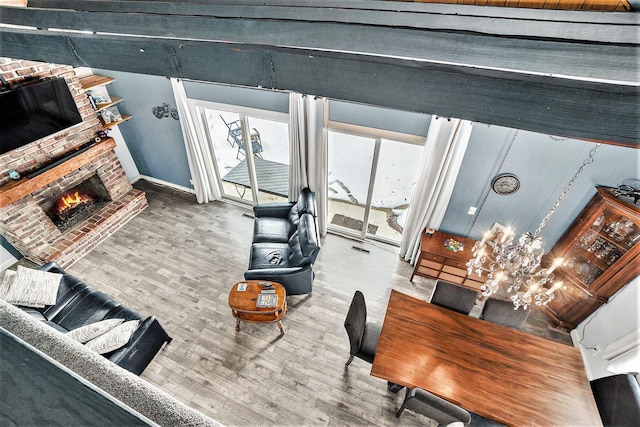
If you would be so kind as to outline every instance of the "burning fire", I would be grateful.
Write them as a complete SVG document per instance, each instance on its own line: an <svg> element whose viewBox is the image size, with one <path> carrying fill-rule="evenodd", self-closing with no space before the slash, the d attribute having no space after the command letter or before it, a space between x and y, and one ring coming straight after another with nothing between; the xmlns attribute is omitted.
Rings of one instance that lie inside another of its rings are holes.
<svg viewBox="0 0 640 427"><path fill-rule="evenodd" d="M75 191L75 192L63 196L58 199L55 206L58 215L65 211L76 207L80 205L85 203L89 203L92 199L92 197L86 194Z"/></svg>

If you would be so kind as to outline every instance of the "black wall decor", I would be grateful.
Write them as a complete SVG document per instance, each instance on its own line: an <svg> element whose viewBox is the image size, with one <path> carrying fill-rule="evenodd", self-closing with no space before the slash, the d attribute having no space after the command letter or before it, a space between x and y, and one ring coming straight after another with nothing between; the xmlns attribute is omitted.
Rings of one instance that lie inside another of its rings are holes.
<svg viewBox="0 0 640 427"><path fill-rule="evenodd" d="M178 110L170 106L166 103L164 103L160 106L152 107L153 114L159 119L166 117L171 117L176 120L179 120Z"/></svg>

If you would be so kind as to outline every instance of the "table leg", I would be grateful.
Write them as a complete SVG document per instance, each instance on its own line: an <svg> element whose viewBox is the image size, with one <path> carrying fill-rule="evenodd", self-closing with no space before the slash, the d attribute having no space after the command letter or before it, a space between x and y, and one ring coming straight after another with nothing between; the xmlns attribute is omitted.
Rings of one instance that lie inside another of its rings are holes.
<svg viewBox="0 0 640 427"><path fill-rule="evenodd" d="M236 319L236 328L235 326L236 331L239 331L240 329L240 320L238 319Z"/></svg>
<svg viewBox="0 0 640 427"><path fill-rule="evenodd" d="M283 335L285 334L281 321L278 321L277 324L280 330L282 336Z"/></svg>

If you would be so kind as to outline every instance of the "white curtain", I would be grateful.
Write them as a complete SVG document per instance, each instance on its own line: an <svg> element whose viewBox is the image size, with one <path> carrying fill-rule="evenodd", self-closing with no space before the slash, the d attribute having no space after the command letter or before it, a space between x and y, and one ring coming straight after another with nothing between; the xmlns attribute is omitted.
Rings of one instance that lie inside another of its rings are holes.
<svg viewBox="0 0 640 427"><path fill-rule="evenodd" d="M191 177L198 203L207 203L212 200L220 200L221 196L213 164L214 160L213 152L209 142L199 131L198 121L193 110L190 106L182 81L171 77L171 83L178 110L183 137L186 150Z"/></svg>
<svg viewBox="0 0 640 427"><path fill-rule="evenodd" d="M307 96L297 93L291 93L289 103L289 201L295 201L301 189L309 185L307 173L307 136L305 104Z"/></svg>
<svg viewBox="0 0 640 427"><path fill-rule="evenodd" d="M471 133L472 122L456 119L449 119L432 116L420 164L417 182L413 190L400 248L400 255L406 260L414 263L418 252L422 233L425 228L429 227L437 230L441 223L450 199Z"/></svg>
<svg viewBox="0 0 640 427"><path fill-rule="evenodd" d="M301 189L308 186L315 193L318 207L317 218L320 235L326 235L327 229L328 205L328 187L327 110L327 100L323 98L317 98L296 93L290 93L289 124L290 145L289 190L289 200L295 200Z"/></svg>

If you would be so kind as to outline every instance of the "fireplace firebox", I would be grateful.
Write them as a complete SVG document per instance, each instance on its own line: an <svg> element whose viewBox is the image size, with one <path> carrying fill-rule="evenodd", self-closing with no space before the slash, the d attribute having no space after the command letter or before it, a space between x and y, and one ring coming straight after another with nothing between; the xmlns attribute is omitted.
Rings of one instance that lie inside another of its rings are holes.
<svg viewBox="0 0 640 427"><path fill-rule="evenodd" d="M104 206L111 200L107 191L97 175L93 176L61 194L49 199L42 207L49 217L62 234L76 226L75 225L88 218L96 211Z"/></svg>

